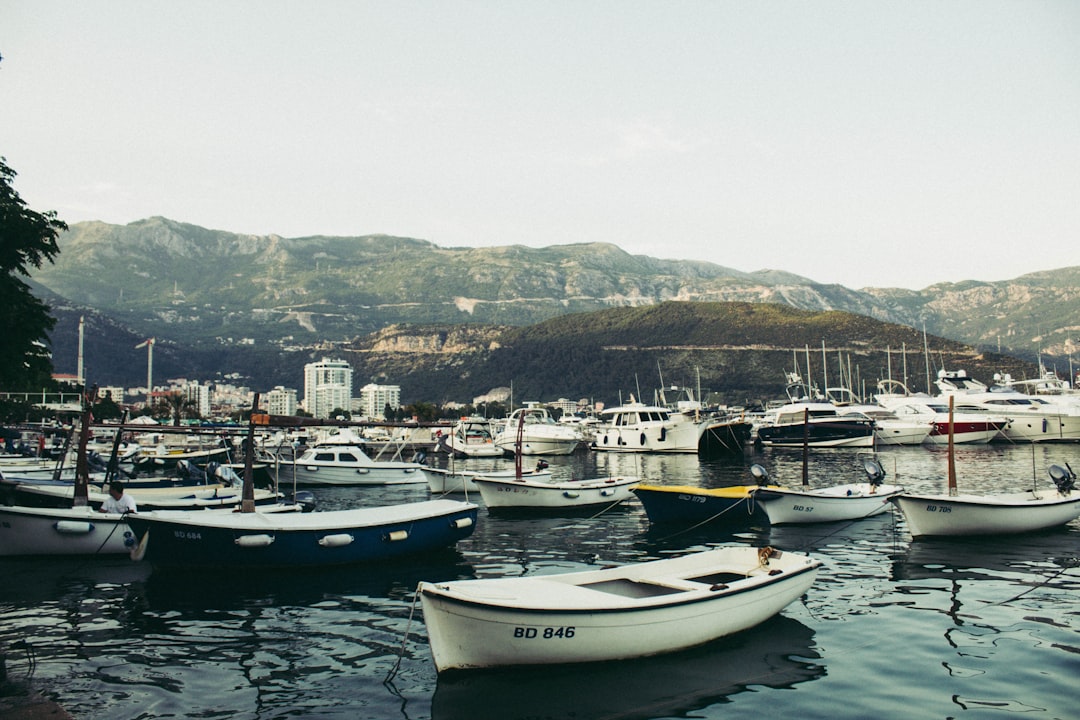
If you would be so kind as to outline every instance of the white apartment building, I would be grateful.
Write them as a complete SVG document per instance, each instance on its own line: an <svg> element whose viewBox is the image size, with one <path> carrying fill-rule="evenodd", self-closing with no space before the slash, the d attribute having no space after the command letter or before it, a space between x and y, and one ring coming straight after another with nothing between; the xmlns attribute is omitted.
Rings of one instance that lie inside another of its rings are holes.
<svg viewBox="0 0 1080 720"><path fill-rule="evenodd" d="M182 387L181 391L184 395L185 399L192 403L199 416L205 418L210 416L211 412L211 388L207 385L202 385L195 381L191 381Z"/></svg>
<svg viewBox="0 0 1080 720"><path fill-rule="evenodd" d="M386 385L368 384L361 389L358 405L356 409L362 416L372 419L385 419L384 411L387 405L396 409L400 404L400 386L394 385Z"/></svg>
<svg viewBox="0 0 1080 720"><path fill-rule="evenodd" d="M297 390L281 386L277 386L266 394L266 413L273 415L281 415L292 416L296 415L297 407Z"/></svg>
<svg viewBox="0 0 1080 720"><path fill-rule="evenodd" d="M352 369L345 360L325 358L318 362L305 364L304 373L304 407L314 418L329 419L332 411L336 409L350 409L352 405Z"/></svg>

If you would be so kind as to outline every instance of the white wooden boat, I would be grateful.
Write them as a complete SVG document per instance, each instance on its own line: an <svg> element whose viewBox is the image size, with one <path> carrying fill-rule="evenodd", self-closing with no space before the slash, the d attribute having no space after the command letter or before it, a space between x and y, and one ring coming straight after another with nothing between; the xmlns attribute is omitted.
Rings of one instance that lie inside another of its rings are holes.
<svg viewBox="0 0 1080 720"><path fill-rule="evenodd" d="M292 480L291 470L295 470L295 482L300 485L382 485L428 483L425 465L416 462L372 460L359 445L318 445L308 449L289 466L283 463L283 475Z"/></svg>
<svg viewBox="0 0 1080 720"><path fill-rule="evenodd" d="M912 537L1014 534L1041 530L1066 524L1080 516L1080 492L1064 494L1056 490L1032 490L1023 492L988 495L937 495L901 494L890 499L904 514L908 529Z"/></svg>
<svg viewBox="0 0 1080 720"><path fill-rule="evenodd" d="M828 487L812 488L807 485L800 488L790 488L769 486L769 475L761 465L753 465L750 469L761 485L752 491L753 497L769 517L770 524L819 523L855 520L883 513L890 508L889 499L903 492L902 486L882 484L886 472L875 459L865 459L864 468L868 478L866 482L842 484Z"/></svg>
<svg viewBox="0 0 1080 720"><path fill-rule="evenodd" d="M1080 493L1075 492L1076 476L1069 466L1052 465L1047 472L1056 487L1052 490L1039 490L1033 487L1029 491L988 495L958 494L957 487L953 443L949 442L948 493L943 495L902 493L890 499L903 512L910 534L914 537L1016 534L1041 530L1066 524L1080 516ZM949 397L950 417L955 400Z"/></svg>
<svg viewBox="0 0 1080 720"><path fill-rule="evenodd" d="M135 544L134 535L127 523L127 515L101 513L88 506L61 508L43 508L16 506L0 506L0 556L43 555L94 555L127 554Z"/></svg>
<svg viewBox="0 0 1080 720"><path fill-rule="evenodd" d="M639 482L639 478L633 476L597 478L556 482L542 478L522 476L518 477L506 477L478 476L473 479L488 509L560 509L606 505L620 502L633 496L632 490Z"/></svg>
<svg viewBox="0 0 1080 720"><path fill-rule="evenodd" d="M476 477L485 477L499 479L514 479L517 475L514 469L483 471L455 471L436 468L426 468L425 473L428 479L429 491L436 494L480 492L479 486L474 482ZM552 474L545 462L532 470L522 471L521 477L540 480L551 478Z"/></svg>
<svg viewBox="0 0 1080 720"><path fill-rule="evenodd" d="M780 612L810 588L821 564L819 560L766 548L726 547L667 559L596 570L550 575L467 580L436 583L421 582L418 590L437 672L502 666L576 663L644 657L688 648L755 626Z"/></svg>
<svg viewBox="0 0 1080 720"><path fill-rule="evenodd" d="M216 484L199 486L181 486L174 488L126 488L125 492L132 496L140 510L190 510L239 506L241 499L241 488ZM17 482L8 490L20 505L35 507L73 507L75 488L71 483ZM90 485L88 489L87 502L94 508L99 508L108 496L108 487ZM278 502L280 495L268 489L254 489L254 501L259 505Z"/></svg>

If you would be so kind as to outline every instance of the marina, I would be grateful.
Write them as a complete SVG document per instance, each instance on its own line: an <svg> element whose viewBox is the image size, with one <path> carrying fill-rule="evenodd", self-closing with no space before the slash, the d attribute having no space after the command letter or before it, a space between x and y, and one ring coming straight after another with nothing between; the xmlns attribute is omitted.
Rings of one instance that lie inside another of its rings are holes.
<svg viewBox="0 0 1080 720"><path fill-rule="evenodd" d="M21 682L55 701L74 717L111 719L185 716L345 718L608 717L653 719L681 716L720 718L765 714L806 717L982 717L1003 709L1035 717L1071 717L1077 631L1075 596L1080 587L1080 523L1010 538L912 539L896 509L855 522L805 525L673 528L651 526L640 504L631 499L588 515L505 515L489 513L481 503L474 532L451 547L388 563L283 571L160 570L122 558L11 558L0 561L7 582L0 591L0 634L9 682ZM818 579L804 595L758 627L693 648L652 658L571 666L471 672L443 678L436 673L417 596L419 582L547 575L655 560L729 545L768 546L822 561ZM589 453L551 458L553 479L631 474L653 482L711 488L745 484L751 463L761 463L776 478L799 477L803 453L773 448L731 457ZM955 459L967 487L984 493L1017 491L1045 479L1049 464L1080 464L1080 445L991 445L958 446ZM942 491L948 461L944 447L894 447L877 454L891 481L923 494ZM337 510L438 499L423 485L320 488L319 510ZM826 487L851 476L855 450L819 450L810 454L810 485Z"/></svg>

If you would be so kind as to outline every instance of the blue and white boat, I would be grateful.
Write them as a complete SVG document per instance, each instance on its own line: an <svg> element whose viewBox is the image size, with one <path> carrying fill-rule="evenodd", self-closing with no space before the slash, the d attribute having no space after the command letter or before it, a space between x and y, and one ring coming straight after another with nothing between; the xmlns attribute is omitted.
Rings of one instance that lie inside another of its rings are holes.
<svg viewBox="0 0 1080 720"><path fill-rule="evenodd" d="M159 567L311 567L386 560L449 546L470 535L476 524L478 506L472 503L440 499L397 505L311 513L268 513L258 510L240 513L159 511L130 515L127 520L139 543L131 554L134 560L144 559Z"/></svg>
<svg viewBox="0 0 1080 720"><path fill-rule="evenodd" d="M477 504L446 499L325 512L295 513L264 512L255 506L251 473L246 468L240 513L158 511L129 515L128 522L139 543L130 554L134 560L146 560L159 567L197 568L201 567L248 568L314 567L387 560L450 546L473 533L477 519ZM252 437L255 424L268 425L273 417L259 413L257 393L250 421L245 464L250 469L254 444Z"/></svg>

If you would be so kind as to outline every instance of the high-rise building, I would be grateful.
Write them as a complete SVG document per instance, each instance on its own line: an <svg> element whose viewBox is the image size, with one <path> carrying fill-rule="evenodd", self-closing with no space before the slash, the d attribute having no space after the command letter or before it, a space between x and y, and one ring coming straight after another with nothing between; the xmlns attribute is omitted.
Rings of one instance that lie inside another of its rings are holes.
<svg viewBox="0 0 1080 720"><path fill-rule="evenodd" d="M205 418L210 416L211 410L211 389L209 385L204 385L200 384L196 381L191 381L181 388L184 396L195 408L199 416Z"/></svg>
<svg viewBox="0 0 1080 720"><path fill-rule="evenodd" d="M400 403L400 386L394 385L387 385L367 384L360 391L358 412L365 417L371 419L385 419L385 409L388 405L392 408L397 408Z"/></svg>
<svg viewBox="0 0 1080 720"><path fill-rule="evenodd" d="M318 362L306 364L304 372L304 407L315 418L327 419L331 417L331 412L336 409L350 410L351 406L352 392L352 369L345 360L324 358Z"/></svg>
<svg viewBox="0 0 1080 720"><path fill-rule="evenodd" d="M297 390L290 388L286 388L282 386L277 386L266 394L266 403L267 413L274 415L284 415L291 416L296 415L297 407Z"/></svg>

